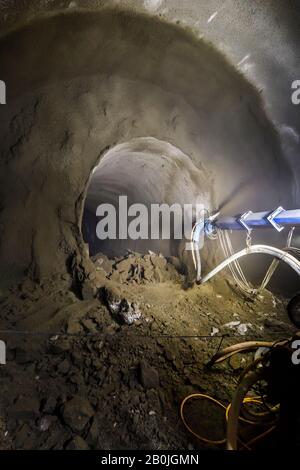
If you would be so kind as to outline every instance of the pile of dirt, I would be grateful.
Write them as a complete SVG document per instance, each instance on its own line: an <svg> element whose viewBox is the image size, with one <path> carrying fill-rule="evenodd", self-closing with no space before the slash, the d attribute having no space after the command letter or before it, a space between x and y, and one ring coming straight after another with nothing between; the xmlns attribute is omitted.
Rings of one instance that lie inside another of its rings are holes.
<svg viewBox="0 0 300 470"><path fill-rule="evenodd" d="M115 282L125 284L133 283L140 284L165 282L169 281L180 282L182 279L181 275L183 271L183 266L179 259L175 257L167 259L161 254L157 254L153 252L149 252L149 254L143 255L129 251L128 254L123 257L111 260L105 255L100 253L93 258L97 271L104 272L107 278Z"/></svg>
<svg viewBox="0 0 300 470"><path fill-rule="evenodd" d="M204 446L186 431L179 418L179 404L188 393L204 392L226 403L230 401L241 369L253 359L252 354L241 356L210 371L205 366L223 340L223 346L250 339L278 339L288 337L294 329L288 324L284 300L276 298L267 290L255 298L246 298L237 292L234 285L226 279L187 290L182 287L182 277L170 262L158 255L151 254L143 256L131 253L123 259L109 260L100 255L95 262L99 270L93 282L84 279L85 291L90 293L90 299L81 299L71 290L72 278L55 278L36 284L27 280L1 300L1 338L7 343L7 364L0 367L1 397L0 442L3 449L199 449ZM198 416L202 434L221 435L220 416L214 416L214 409L204 410L200 407L193 410L193 423ZM212 417L199 420L203 415Z"/></svg>

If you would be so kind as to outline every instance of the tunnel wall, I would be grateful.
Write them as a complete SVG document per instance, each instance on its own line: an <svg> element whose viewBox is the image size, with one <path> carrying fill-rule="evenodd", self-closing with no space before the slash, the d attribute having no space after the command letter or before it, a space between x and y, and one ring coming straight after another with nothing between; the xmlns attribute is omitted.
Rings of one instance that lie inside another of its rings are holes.
<svg viewBox="0 0 300 470"><path fill-rule="evenodd" d="M230 212L264 209L293 201L293 175L282 154L278 135L266 115L260 95L213 47L180 28L150 17L117 10L106 9L94 14L75 12L38 20L3 38L0 43L1 78L7 82L7 105L0 109L1 164L0 262L2 270L30 271L37 278L66 270L71 256L78 256L81 261L86 259L80 228L84 198L91 171L108 149L133 138L149 136L169 142L189 156L197 167L208 172L217 205Z"/></svg>

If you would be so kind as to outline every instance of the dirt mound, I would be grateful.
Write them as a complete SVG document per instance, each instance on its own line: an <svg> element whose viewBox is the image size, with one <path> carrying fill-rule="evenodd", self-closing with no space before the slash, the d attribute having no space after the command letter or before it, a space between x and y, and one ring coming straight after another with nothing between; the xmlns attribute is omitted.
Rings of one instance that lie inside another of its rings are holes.
<svg viewBox="0 0 300 470"><path fill-rule="evenodd" d="M93 258L98 272L104 272L108 279L121 284L128 284L132 283L141 284L167 282L169 281L178 282L182 281L182 277L177 269L181 266L179 259L173 257L171 262L160 254L151 253L144 255L138 253L130 252L124 257L120 258L116 258L112 260L108 259L106 255L100 254Z"/></svg>

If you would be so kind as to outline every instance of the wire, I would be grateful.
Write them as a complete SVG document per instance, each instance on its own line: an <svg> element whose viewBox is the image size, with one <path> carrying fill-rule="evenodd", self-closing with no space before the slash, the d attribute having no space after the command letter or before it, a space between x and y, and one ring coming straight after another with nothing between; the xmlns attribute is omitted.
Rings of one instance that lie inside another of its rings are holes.
<svg viewBox="0 0 300 470"><path fill-rule="evenodd" d="M291 246L291 244L293 236L295 230L295 226L294 226L292 227L291 227L288 235L287 242L287 248L290 248Z"/></svg>
<svg viewBox="0 0 300 470"><path fill-rule="evenodd" d="M182 402L180 408L180 415L183 422L183 423L190 433L196 437L196 438L205 443L213 445L222 445L226 443L226 438L222 439L216 440L209 439L200 435L191 428L185 419L183 410L185 405L189 400L197 398L198 399L202 399L210 401L221 408L226 411L226 407L220 402L212 397L208 395L197 393L199 394L192 394L186 397Z"/></svg>
<svg viewBox="0 0 300 470"><path fill-rule="evenodd" d="M228 265L229 269L236 283L241 290L242 291L248 294L253 294L254 290L248 282L238 261L234 260L233 262ZM223 231L218 229L217 233L219 238L219 241L225 257L227 259L233 256L234 252L229 234L227 230Z"/></svg>
<svg viewBox="0 0 300 470"><path fill-rule="evenodd" d="M265 397L262 392L260 396L246 396L255 384L260 384L264 377L265 371L268 364L269 353L255 360L244 370L239 379L237 388L231 403L226 406L214 398L208 395L198 393L189 395L182 401L180 408L180 416L183 423L190 433L202 442L213 445L223 445L226 441L228 450L237 450L238 444L251 451L251 446L267 436L276 429L278 420L278 413L280 410L280 404L270 407L266 402ZM227 439L213 440L203 436L194 431L188 423L184 415L184 407L188 401L195 398L209 401L225 410L225 417L227 424ZM284 340L272 342L250 341L233 345L217 352L211 360L208 365L221 362L232 355L242 352L246 352L262 346L271 348L288 348L293 338L289 338ZM254 426L270 426L267 430L245 443L238 438L238 423L240 422ZM253 405L264 407L264 411L255 411L248 408L248 405Z"/></svg>
<svg viewBox="0 0 300 470"><path fill-rule="evenodd" d="M300 261L295 258L295 257L284 251L274 247L265 245L254 245L241 251L236 253L224 261L212 271L203 277L201 283L205 283L225 268L238 259L244 256L251 254L259 253L268 254L285 262L300 276Z"/></svg>
<svg viewBox="0 0 300 470"><path fill-rule="evenodd" d="M261 285L258 289L253 288L247 280L240 265L239 261L236 259L228 265L228 266L235 281L240 290L248 294L252 295L256 295L262 292L267 286L270 282L275 272L279 265L279 259L274 259L266 273ZM222 230L218 229L217 232L222 250L226 259L234 256L234 252L228 230ZM300 249L295 247L291 246L292 239L295 227L292 227L289 232L287 240L286 247L282 250L296 255L300 256ZM247 249L249 249L249 254L251 251L251 237L249 232L247 235Z"/></svg>
<svg viewBox="0 0 300 470"><path fill-rule="evenodd" d="M205 394L198 393L188 395L182 402L180 408L180 416L184 425L191 434L199 440L207 444L214 445L224 445L226 442L226 438L215 440L202 436L192 429L188 423L184 415L184 408L187 402L193 399L197 399L206 400L211 402L225 411L226 422L228 422L230 410L233 403L230 403L227 407L221 403L221 402L210 396ZM277 427L273 424L271 428L266 431L258 436L254 438L246 444L239 440L240 444L247 449L251 450L248 446L267 435ZM243 401L243 405L248 404L262 405L263 403L261 397L244 397ZM240 416L237 418L242 422L248 424L258 426L265 425L268 423L261 423L257 421L247 419ZM257 413L255 416L260 417L265 416Z"/></svg>
<svg viewBox="0 0 300 470"><path fill-rule="evenodd" d="M245 352L262 347L267 347L271 348L274 344L274 342L266 341L247 341L245 342L236 344L228 347L222 350L217 352L210 360L207 365L207 366L211 367L215 364L220 363L224 361L233 355L241 352Z"/></svg>
<svg viewBox="0 0 300 470"><path fill-rule="evenodd" d="M227 450L237 450L237 441L238 425L241 409L247 394L250 389L262 378L263 374L263 369L256 369L258 370L251 371L238 386L235 392L228 415L227 430Z"/></svg>

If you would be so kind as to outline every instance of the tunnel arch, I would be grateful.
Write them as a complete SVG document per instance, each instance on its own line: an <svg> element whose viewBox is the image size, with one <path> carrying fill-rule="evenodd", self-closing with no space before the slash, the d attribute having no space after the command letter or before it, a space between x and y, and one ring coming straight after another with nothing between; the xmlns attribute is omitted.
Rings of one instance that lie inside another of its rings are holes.
<svg viewBox="0 0 300 470"><path fill-rule="evenodd" d="M106 152L101 159L99 164L93 169L86 193L82 227L84 240L89 243L89 253L94 257L99 251L110 257L123 255L129 250L145 253L149 251L161 253L165 256L178 256L180 241L174 234L175 226L173 218L170 224L170 240L162 235L162 228L160 223L158 240L151 237L151 208L153 204L158 205L166 204L170 207L174 204L183 208L186 204L186 227L190 226L195 215L196 205L201 204L206 211L211 211L214 206L214 189L208 173L202 168L197 168L188 156L179 149L167 142L151 137L139 137L114 147ZM148 238L133 240L129 238L122 240L117 235L115 240L109 239L101 240L97 237L96 230L100 219L97 215L97 210L101 204L108 204L113 207L116 214L118 233L119 209L119 198L125 196L128 208L134 204L141 204L147 212ZM184 219L177 221L180 225L179 231L184 238ZM189 214L189 204L193 207L194 213Z"/></svg>
<svg viewBox="0 0 300 470"><path fill-rule="evenodd" d="M189 155L198 168L204 167L213 178L217 206L230 199L228 210L233 211L261 209L261 193L266 207L289 203L293 198L293 176L282 155L278 137L265 112L259 93L210 45L178 27L147 16L114 9L105 9L101 12L87 13L70 12L36 20L3 38L0 43L0 58L2 77L8 85L7 107L0 109L3 125L0 130L1 146L1 185L3 197L3 208L0 215L1 231L0 261L2 269L8 270L15 266L22 272L27 269L36 278L67 270L69 257L74 256L90 270L80 230L85 193L92 169L108 148L146 135L169 142ZM232 197L236 188L242 188L237 197ZM15 188L15 180L22 182Z"/></svg>

